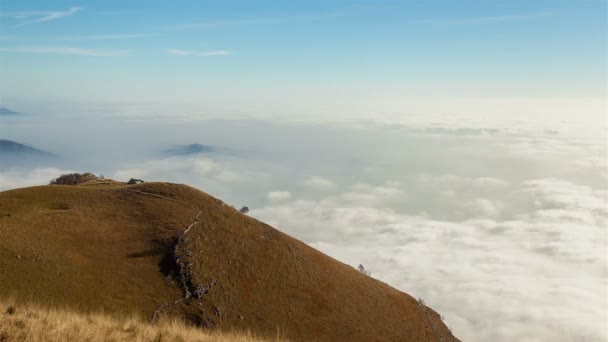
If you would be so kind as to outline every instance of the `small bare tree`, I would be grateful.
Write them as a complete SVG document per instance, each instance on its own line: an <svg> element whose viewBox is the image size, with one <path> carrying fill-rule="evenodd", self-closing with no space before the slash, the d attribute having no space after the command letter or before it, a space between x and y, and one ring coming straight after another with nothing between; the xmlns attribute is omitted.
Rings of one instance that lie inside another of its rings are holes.
<svg viewBox="0 0 608 342"><path fill-rule="evenodd" d="M371 276L371 272L365 269L363 265L361 264L358 266L358 270L362 273L368 276Z"/></svg>

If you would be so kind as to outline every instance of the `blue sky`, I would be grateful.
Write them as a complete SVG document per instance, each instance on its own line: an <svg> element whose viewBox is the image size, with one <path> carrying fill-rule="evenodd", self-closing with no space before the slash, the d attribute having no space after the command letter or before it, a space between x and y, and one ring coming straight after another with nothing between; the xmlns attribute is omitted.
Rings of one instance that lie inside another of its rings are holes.
<svg viewBox="0 0 608 342"><path fill-rule="evenodd" d="M111 100L117 96L144 99L168 96L179 91L183 98L195 98L198 92L212 89L226 97L226 101L237 100L253 90L266 95L290 92L314 92L320 89L371 89L375 92L414 93L418 95L567 96L598 96L606 93L606 2L581 0L529 1L173 1L4 1L0 2L0 94L4 97L48 96Z"/></svg>

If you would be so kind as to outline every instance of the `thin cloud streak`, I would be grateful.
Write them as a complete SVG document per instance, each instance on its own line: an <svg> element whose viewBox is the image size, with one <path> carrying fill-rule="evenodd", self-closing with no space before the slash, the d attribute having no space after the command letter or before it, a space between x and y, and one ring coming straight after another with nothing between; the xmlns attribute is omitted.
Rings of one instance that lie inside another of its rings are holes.
<svg viewBox="0 0 608 342"><path fill-rule="evenodd" d="M175 49L171 49L167 50L168 55L181 56L200 56L204 57L217 56L226 56L234 54L230 51L224 50L217 50L202 52L193 51L189 50Z"/></svg>
<svg viewBox="0 0 608 342"><path fill-rule="evenodd" d="M262 25L280 24L298 22L309 22L330 19L348 16L350 14L338 12L340 13L333 13L305 16L297 16L277 18L260 18L252 19L230 20L225 20L205 21L179 25L163 27L166 30L176 30L199 29L209 29L239 26Z"/></svg>
<svg viewBox="0 0 608 342"><path fill-rule="evenodd" d="M232 52L224 50L214 50L216 51L213 51L198 53L197 56L223 56L232 55Z"/></svg>
<svg viewBox="0 0 608 342"><path fill-rule="evenodd" d="M56 11L50 12L45 16L41 18L34 20L34 22L41 22L58 19L61 18L73 15L82 10L82 8L80 7L73 7L65 11Z"/></svg>
<svg viewBox="0 0 608 342"><path fill-rule="evenodd" d="M1 12L0 17L6 17L16 19L25 19L36 18L31 20L26 21L19 24L16 26L21 26L35 23L39 23L58 19L66 17L71 16L83 10L83 7L72 7L64 11L28 11L6 12Z"/></svg>
<svg viewBox="0 0 608 342"><path fill-rule="evenodd" d="M51 12L47 11L16 11L14 12L0 12L0 17L6 17L16 19L25 19L37 16L44 16L49 14Z"/></svg>
<svg viewBox="0 0 608 342"><path fill-rule="evenodd" d="M120 34L98 35L87 35L75 36L57 37L49 38L49 40L60 41L79 41L102 40L115 40L132 39L159 36L159 34L152 34L137 33L133 34Z"/></svg>
<svg viewBox="0 0 608 342"><path fill-rule="evenodd" d="M449 18L445 18L429 19L418 21L421 23L441 25L456 25L479 24L489 23L510 22L515 21L536 19L546 17L552 16L553 14L549 12L542 12L538 13L534 13L520 14L508 15L488 16L480 17L458 18L453 19Z"/></svg>
<svg viewBox="0 0 608 342"><path fill-rule="evenodd" d="M22 53L41 54L69 55L76 56L108 57L113 57L124 56L129 54L128 50L111 50L91 49L87 49L71 47L0 47L0 52Z"/></svg>

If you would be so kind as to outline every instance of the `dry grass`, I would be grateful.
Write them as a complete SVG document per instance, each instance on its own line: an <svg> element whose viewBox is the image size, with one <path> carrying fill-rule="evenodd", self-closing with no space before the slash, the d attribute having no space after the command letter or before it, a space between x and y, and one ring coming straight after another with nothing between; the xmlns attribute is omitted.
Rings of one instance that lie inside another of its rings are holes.
<svg viewBox="0 0 608 342"><path fill-rule="evenodd" d="M139 318L134 316L123 318L116 314L111 315L101 313L85 314L67 310L45 308L35 305L16 304L13 300L0 301L0 342L13 342L20 341L43 342L86 341L90 342L113 341L119 342L124 341L142 342L146 341L185 341L250 342L263 341L248 333L207 332L195 327L189 326L179 321L162 321L154 325L144 322Z"/></svg>
<svg viewBox="0 0 608 342"><path fill-rule="evenodd" d="M257 336L274 338L278 334L294 340L309 341L447 341L456 340L437 314L432 309L418 305L415 299L344 264L269 226L246 215L203 192L187 186L167 183L148 183L130 186L108 180L98 180L74 186L59 185L35 187L0 192L0 298L14 297L18 301L53 307L57 305L81 312L105 312L111 317L135 314L147 322L160 310L158 316L175 317L212 331L250 331ZM96 324L102 337L87 340L156 340L181 340L170 336L168 328L137 329L131 333L128 319ZM55 327L43 326L31 330L31 341L36 331L47 339L86 341L86 335L66 339L67 330L62 326L86 327L86 321L74 323L66 315ZM204 340L203 335L197 337L184 340ZM193 228L183 237L186 227Z"/></svg>

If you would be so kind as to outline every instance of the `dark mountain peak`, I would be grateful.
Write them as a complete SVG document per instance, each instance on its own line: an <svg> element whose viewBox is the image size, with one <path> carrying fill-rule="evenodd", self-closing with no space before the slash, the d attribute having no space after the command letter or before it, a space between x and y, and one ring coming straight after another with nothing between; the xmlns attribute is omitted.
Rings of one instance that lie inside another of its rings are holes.
<svg viewBox="0 0 608 342"><path fill-rule="evenodd" d="M175 155L188 155L193 154L209 153L217 151L215 147L209 145L205 145L197 143L192 143L194 144L176 146L166 151L167 153Z"/></svg>
<svg viewBox="0 0 608 342"><path fill-rule="evenodd" d="M54 154L41 150L13 141L0 139L0 155L27 156L51 156Z"/></svg>
<svg viewBox="0 0 608 342"><path fill-rule="evenodd" d="M23 115L22 113L14 111L10 109L2 107L0 107L0 116L12 116Z"/></svg>

